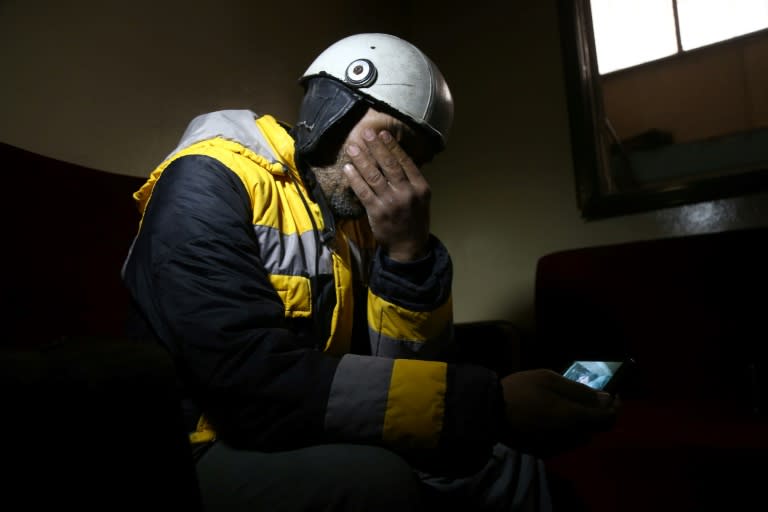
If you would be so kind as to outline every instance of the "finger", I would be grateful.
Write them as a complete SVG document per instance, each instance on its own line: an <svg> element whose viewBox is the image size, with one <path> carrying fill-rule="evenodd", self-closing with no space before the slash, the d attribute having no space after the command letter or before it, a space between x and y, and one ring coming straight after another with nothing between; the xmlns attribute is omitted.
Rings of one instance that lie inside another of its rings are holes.
<svg viewBox="0 0 768 512"><path fill-rule="evenodd" d="M363 134L363 138L370 153L382 173L391 186L396 187L408 180L404 167L408 164L408 157L393 137L386 131L379 132L378 136L370 129L366 129Z"/></svg>
<svg viewBox="0 0 768 512"><path fill-rule="evenodd" d="M550 380L548 382L551 390L572 401L587 407L602 407L605 402L605 398L601 398L601 393L586 385L578 382L573 381L559 374L552 372Z"/></svg>
<svg viewBox="0 0 768 512"><path fill-rule="evenodd" d="M393 186L407 182L416 187L427 188L428 183L411 157L389 131L383 129L374 140L370 138L370 133L363 135L369 150L376 160L388 182Z"/></svg>
<svg viewBox="0 0 768 512"><path fill-rule="evenodd" d="M388 131L385 130L379 133L379 138L382 142L384 146L393 156L399 167L399 171L410 183L416 187L426 186L427 182L420 170L411 157Z"/></svg>
<svg viewBox="0 0 768 512"><path fill-rule="evenodd" d="M368 182L363 177L355 166L355 165L349 163L344 165L342 169L349 183L350 187L365 209L368 210L377 203L378 199L375 193L371 188Z"/></svg>
<svg viewBox="0 0 768 512"><path fill-rule="evenodd" d="M377 163L369 152L363 150L358 146L354 144L349 144L346 148L347 155L350 157L355 170L368 186L373 193L377 195L384 195L389 189L386 178L382 173Z"/></svg>

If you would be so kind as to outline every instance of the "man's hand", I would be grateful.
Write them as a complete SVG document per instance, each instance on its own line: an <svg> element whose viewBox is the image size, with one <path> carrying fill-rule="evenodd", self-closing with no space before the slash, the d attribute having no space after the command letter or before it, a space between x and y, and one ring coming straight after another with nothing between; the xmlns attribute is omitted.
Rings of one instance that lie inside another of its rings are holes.
<svg viewBox="0 0 768 512"><path fill-rule="evenodd" d="M411 261L425 256L429 237L429 207L431 191L429 185L417 166L389 132L383 130L377 135L372 129L365 129L363 133L365 149L351 143L346 149L352 163L344 166L344 171L352 189L366 210L374 236L386 251L389 257L398 261Z"/></svg>
<svg viewBox="0 0 768 512"><path fill-rule="evenodd" d="M507 431L503 441L512 448L540 456L553 455L586 443L595 432L607 430L613 425L619 403L606 393L596 391L586 385L572 381L551 370L538 369L513 373L501 379L501 383L506 407Z"/></svg>

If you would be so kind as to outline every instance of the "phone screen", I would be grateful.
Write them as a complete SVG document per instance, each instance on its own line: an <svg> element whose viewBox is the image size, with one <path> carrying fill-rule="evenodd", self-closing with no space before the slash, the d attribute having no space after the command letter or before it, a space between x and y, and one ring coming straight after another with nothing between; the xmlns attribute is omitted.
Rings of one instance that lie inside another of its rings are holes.
<svg viewBox="0 0 768 512"><path fill-rule="evenodd" d="M569 368L562 374L567 378L587 385L598 390L603 390L622 365L622 361L576 361L569 366Z"/></svg>

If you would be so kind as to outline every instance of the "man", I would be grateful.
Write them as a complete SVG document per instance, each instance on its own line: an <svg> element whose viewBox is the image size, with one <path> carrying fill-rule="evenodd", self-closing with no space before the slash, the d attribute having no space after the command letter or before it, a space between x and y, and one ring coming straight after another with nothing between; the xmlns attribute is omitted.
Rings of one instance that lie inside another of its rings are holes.
<svg viewBox="0 0 768 512"><path fill-rule="evenodd" d="M443 76L433 62L409 42L387 34L360 34L341 39L319 55L300 79L306 90L297 122L291 127L249 111L222 111L195 118L179 144L135 195L143 217L124 269L124 279L136 306L140 336L156 339L169 351L178 368L204 504L210 510L418 510L446 499L475 508L510 510L525 506L535 510L550 506L539 460L510 448L538 454L540 448L571 441L608 424L614 413L594 391L542 369L501 377L485 368L452 362L451 262L446 248L429 230L430 187L419 169L445 147L453 116L453 99Z"/></svg>

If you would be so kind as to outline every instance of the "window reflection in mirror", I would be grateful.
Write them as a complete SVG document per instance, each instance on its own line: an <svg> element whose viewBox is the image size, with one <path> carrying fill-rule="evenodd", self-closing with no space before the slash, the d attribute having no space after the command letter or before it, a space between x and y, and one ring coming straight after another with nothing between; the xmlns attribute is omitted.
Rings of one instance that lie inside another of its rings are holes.
<svg viewBox="0 0 768 512"><path fill-rule="evenodd" d="M580 0L559 2L573 144L590 144L589 132L594 149L588 159L584 148L574 148L581 206L586 217L656 208L748 192L763 182L756 173L768 170L768 0Z"/></svg>

